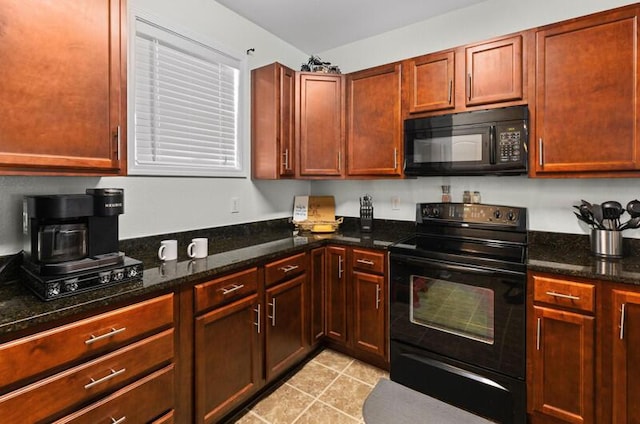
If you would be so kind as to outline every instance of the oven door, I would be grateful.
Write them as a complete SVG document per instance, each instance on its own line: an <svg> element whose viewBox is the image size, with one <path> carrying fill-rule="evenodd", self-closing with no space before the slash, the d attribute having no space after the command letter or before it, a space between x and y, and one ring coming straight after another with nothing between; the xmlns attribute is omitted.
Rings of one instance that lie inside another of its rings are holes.
<svg viewBox="0 0 640 424"><path fill-rule="evenodd" d="M525 378L525 293L526 277L525 273L484 268L392 253L390 257L390 339L415 346L443 356L519 378Z"/></svg>

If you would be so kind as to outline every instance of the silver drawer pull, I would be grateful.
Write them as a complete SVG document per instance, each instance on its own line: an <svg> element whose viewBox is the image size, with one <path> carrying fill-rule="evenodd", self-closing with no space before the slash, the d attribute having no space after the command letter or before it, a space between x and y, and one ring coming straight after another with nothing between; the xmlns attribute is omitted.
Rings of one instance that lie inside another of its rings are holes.
<svg viewBox="0 0 640 424"><path fill-rule="evenodd" d="M125 331L126 327L119 328L121 329L112 328L109 332L99 336L95 336L91 334L89 339L85 340L85 344L88 345L92 344L100 340L101 340L112 337L116 335Z"/></svg>
<svg viewBox="0 0 640 424"><path fill-rule="evenodd" d="M111 417L111 424L120 424L126 421L126 416L124 416L118 419L114 419L116 418Z"/></svg>
<svg viewBox="0 0 640 424"><path fill-rule="evenodd" d="M285 266L278 269L282 270L285 274L286 273L290 272L299 268L299 266L297 265L287 265L289 266Z"/></svg>
<svg viewBox="0 0 640 424"><path fill-rule="evenodd" d="M223 288L219 290L222 291L223 296L231 293L241 289L245 287L245 285L243 284L234 284L229 288Z"/></svg>
<svg viewBox="0 0 640 424"><path fill-rule="evenodd" d="M367 265L372 266L375 264L373 261L364 259L357 259L356 262Z"/></svg>
<svg viewBox="0 0 640 424"><path fill-rule="evenodd" d="M112 369L110 370L110 374L96 380L92 378L91 378L89 383L84 386L85 389L89 389L97 385L112 379L126 371L126 368L123 368L117 371L116 371Z"/></svg>
<svg viewBox="0 0 640 424"><path fill-rule="evenodd" d="M580 300L580 297L578 296L564 294L551 291L547 291L546 294L550 296L555 297L566 299L575 300Z"/></svg>

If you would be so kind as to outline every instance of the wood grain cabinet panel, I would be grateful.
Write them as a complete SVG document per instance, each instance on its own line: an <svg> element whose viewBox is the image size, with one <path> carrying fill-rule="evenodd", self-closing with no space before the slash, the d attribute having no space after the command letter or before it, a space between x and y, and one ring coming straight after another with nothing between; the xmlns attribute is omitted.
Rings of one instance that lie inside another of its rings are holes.
<svg viewBox="0 0 640 424"><path fill-rule="evenodd" d="M613 11L544 28L536 33L536 113L535 136L531 157L534 175L559 174L590 176L598 172L619 172L640 170L640 157L637 110L639 85L638 72L638 20L636 7Z"/></svg>
<svg viewBox="0 0 640 424"><path fill-rule="evenodd" d="M298 72L297 96L298 108L296 113L299 154L299 168L297 176L304 177L340 177L344 175L345 165L344 149L345 141L345 87L343 75Z"/></svg>
<svg viewBox="0 0 640 424"><path fill-rule="evenodd" d="M401 168L402 158L401 71L401 63L396 63L349 74L347 78L348 117L347 152L347 176L399 176L403 173Z"/></svg>
<svg viewBox="0 0 640 424"><path fill-rule="evenodd" d="M465 48L466 58L465 64L466 68L466 85L465 89L466 105L471 106L496 103L514 100L519 100L523 98L523 60L522 35L472 46Z"/></svg>
<svg viewBox="0 0 640 424"><path fill-rule="evenodd" d="M455 108L455 51L448 51L440 53L431 54L408 60L404 63L408 74L407 85L408 95L409 113L428 112Z"/></svg>
<svg viewBox="0 0 640 424"><path fill-rule="evenodd" d="M214 280L199 284L194 286L196 311L198 313L210 308L218 306L243 297L256 292L258 288L258 271L256 267L221 277Z"/></svg>
<svg viewBox="0 0 640 424"><path fill-rule="evenodd" d="M640 422L640 403L637 398L640 390L640 293L636 291L622 290L614 290L612 298L612 346L613 382L612 423L619 424L636 423Z"/></svg>
<svg viewBox="0 0 640 424"><path fill-rule="evenodd" d="M300 253L300 254L292 256L270 263L265 266L265 286L268 287L276 283L293 277L306 272L307 268L307 257L306 253Z"/></svg>
<svg viewBox="0 0 640 424"><path fill-rule="evenodd" d="M385 304L386 300L385 289L385 281L383 276L359 272L356 271L352 273L352 283L354 291L354 324L353 338L354 348L365 351L384 357L386 352L385 329Z"/></svg>
<svg viewBox="0 0 640 424"><path fill-rule="evenodd" d="M14 0L4 1L0 13L1 30L0 55L3 59L0 71L0 110L3 116L0 123L0 173L74 173L111 175L125 172L126 144L126 44L122 35L126 26L126 0L63 0L52 2L39 1L35 4Z"/></svg>
<svg viewBox="0 0 640 424"><path fill-rule="evenodd" d="M195 423L214 423L253 393L261 386L261 372L262 350L259 337L260 327L261 305L258 299L258 295L254 294L195 318Z"/></svg>
<svg viewBox="0 0 640 424"><path fill-rule="evenodd" d="M310 304L311 336L310 341L313 345L319 343L325 335L325 324L326 296L325 284L327 271L326 268L326 251L324 247L312 249L310 256L311 260L310 271Z"/></svg>
<svg viewBox="0 0 640 424"><path fill-rule="evenodd" d="M252 71L252 177L259 179L273 179L294 177L297 154L295 146L295 71L278 63L274 63Z"/></svg>
<svg viewBox="0 0 640 424"><path fill-rule="evenodd" d="M331 339L346 345L347 341L347 292L348 288L347 283L347 261L346 257L347 249L343 247L331 246L326 249L327 259L327 278L325 283L326 297L326 336Z"/></svg>
<svg viewBox="0 0 640 424"><path fill-rule="evenodd" d="M173 304L174 304L173 294L169 294L66 325L0 345L0 386L8 385L71 362L98 355L112 350L152 332L173 325L174 315Z"/></svg>

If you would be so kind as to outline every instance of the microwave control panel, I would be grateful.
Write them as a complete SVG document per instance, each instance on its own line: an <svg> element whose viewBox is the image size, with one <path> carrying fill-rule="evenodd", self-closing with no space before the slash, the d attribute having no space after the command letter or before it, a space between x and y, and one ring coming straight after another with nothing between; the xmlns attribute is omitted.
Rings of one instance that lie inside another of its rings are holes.
<svg viewBox="0 0 640 424"><path fill-rule="evenodd" d="M522 133L519 129L509 128L505 128L504 130L499 132L498 139L498 162L503 163L517 162L521 161L522 151Z"/></svg>

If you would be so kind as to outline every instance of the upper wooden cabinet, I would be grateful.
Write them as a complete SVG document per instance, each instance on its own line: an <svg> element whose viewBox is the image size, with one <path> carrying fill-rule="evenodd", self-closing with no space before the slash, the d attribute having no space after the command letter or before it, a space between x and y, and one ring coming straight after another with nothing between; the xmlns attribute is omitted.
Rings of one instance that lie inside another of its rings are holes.
<svg viewBox="0 0 640 424"><path fill-rule="evenodd" d="M429 54L404 61L403 93L405 110L403 116L455 113L463 111L505 106L526 103L526 98L528 77L526 47L531 37L530 31L460 47L451 50Z"/></svg>
<svg viewBox="0 0 640 424"><path fill-rule="evenodd" d="M299 83L296 87L298 104L296 112L299 153L298 176L303 177L340 177L344 175L345 113L344 75L298 72Z"/></svg>
<svg viewBox="0 0 640 424"><path fill-rule="evenodd" d="M126 21L126 0L101 0L41 2L36 5L15 0L4 1L0 11L1 32L0 55L3 64L0 68L0 111L4 117L0 121L0 174L28 174L49 173L113 175L125 172L126 146L126 45L122 36Z"/></svg>
<svg viewBox="0 0 640 424"><path fill-rule="evenodd" d="M522 34L496 41L465 47L465 68L466 72L465 103L468 106L482 105L523 99L523 39Z"/></svg>
<svg viewBox="0 0 640 424"><path fill-rule="evenodd" d="M401 63L396 63L349 74L347 78L347 97L348 101L347 112L348 131L347 138L347 176L401 176L402 132L401 99Z"/></svg>
<svg viewBox="0 0 640 424"><path fill-rule="evenodd" d="M405 71L407 75L405 80L409 113L428 112L455 108L455 55L454 50L440 53L430 54L405 61Z"/></svg>
<svg viewBox="0 0 640 424"><path fill-rule="evenodd" d="M267 179L275 179L295 176L295 163L296 159L295 138L295 71L278 63L275 63L252 70L252 178Z"/></svg>
<svg viewBox="0 0 640 424"><path fill-rule="evenodd" d="M638 175L640 160L637 105L638 101L638 8L628 7L542 28L536 34L536 69L535 138L531 137L530 169L533 176L621 176Z"/></svg>

